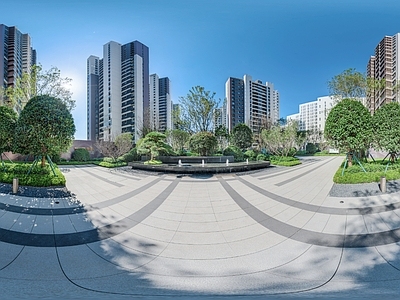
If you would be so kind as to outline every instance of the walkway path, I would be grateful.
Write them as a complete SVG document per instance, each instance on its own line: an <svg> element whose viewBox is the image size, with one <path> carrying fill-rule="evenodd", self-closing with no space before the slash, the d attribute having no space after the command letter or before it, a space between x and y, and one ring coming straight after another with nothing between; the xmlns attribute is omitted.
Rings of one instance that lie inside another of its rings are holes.
<svg viewBox="0 0 400 300"><path fill-rule="evenodd" d="M42 298L49 297L122 298L140 295L146 298L173 297L220 297L255 298L271 295L278 297L336 297L394 296L400 294L400 193L358 197L331 197L332 177L341 162L341 157L323 157L305 161L302 165L292 168L271 168L254 173L198 176L161 175L108 169L92 166L63 167L68 189L74 193L74 198L32 198L6 194L0 194L0 281L2 295L10 297Z"/></svg>

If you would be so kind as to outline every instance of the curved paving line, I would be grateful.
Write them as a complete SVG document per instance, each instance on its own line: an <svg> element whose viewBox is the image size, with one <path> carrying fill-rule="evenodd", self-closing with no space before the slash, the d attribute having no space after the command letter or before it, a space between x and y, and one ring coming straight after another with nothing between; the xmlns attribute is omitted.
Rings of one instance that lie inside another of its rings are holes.
<svg viewBox="0 0 400 300"><path fill-rule="evenodd" d="M99 241L110 238L132 228L141 222L153 213L166 199L176 187L180 180L176 178L168 187L149 203L136 212L121 220L105 226L90 230L79 232L63 234L35 234L13 231L0 228L0 241L8 243L27 246L44 247L58 247L73 246L96 242Z"/></svg>
<svg viewBox="0 0 400 300"><path fill-rule="evenodd" d="M64 215L82 213L99 209L113 205L126 200L133 197L142 192L146 190L163 179L163 177L160 177L132 191L117 197L101 202L97 203L96 205L80 206L71 207L65 208L43 208L23 207L4 203L0 203L0 210L4 210L10 212L25 214L36 215Z"/></svg>
<svg viewBox="0 0 400 300"><path fill-rule="evenodd" d="M278 176L293 172L313 165L319 162L324 161L322 160L316 160L314 161L305 163L305 164L295 166L285 171L280 172L278 171L273 173L269 175L257 177L258 176L252 176L260 180L262 180ZM332 158L331 160L333 160Z"/></svg>
<svg viewBox="0 0 400 300"><path fill-rule="evenodd" d="M234 201L253 219L265 228L278 234L297 241L309 244L328 247L344 247L348 248L363 247L369 247L399 242L400 240L400 228L398 229L376 233L352 235L340 234L331 234L311 231L290 225L276 219L266 214L251 204L233 189L230 185L220 178L219 179L220 183Z"/></svg>
<svg viewBox="0 0 400 300"><path fill-rule="evenodd" d="M303 203L289 199L279 195L275 194L264 189L247 181L240 177L237 177L237 179L248 187L261 194L278 202L297 208L308 211L315 212L323 214L342 215L362 215L373 214L390 211L397 209L400 209L400 202L393 203L386 205L376 206L372 207L354 208L339 208L319 206L311 204Z"/></svg>
<svg viewBox="0 0 400 300"><path fill-rule="evenodd" d="M292 177L288 179L275 184L277 186L281 186L294 181L295 180L304 176L322 167L334 159L335 158L333 158L326 161L322 164L310 170L304 172L296 176Z"/></svg>
<svg viewBox="0 0 400 300"><path fill-rule="evenodd" d="M121 187L125 186L117 182L113 181L110 180L96 174L92 172L88 171L84 169L79 169L82 171L98 179L108 183L117 187Z"/></svg>

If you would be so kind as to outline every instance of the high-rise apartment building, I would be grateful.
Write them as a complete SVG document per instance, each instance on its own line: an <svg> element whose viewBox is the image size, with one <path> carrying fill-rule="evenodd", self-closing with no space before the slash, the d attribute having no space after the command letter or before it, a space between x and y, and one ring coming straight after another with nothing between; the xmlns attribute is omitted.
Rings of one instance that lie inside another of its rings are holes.
<svg viewBox="0 0 400 300"><path fill-rule="evenodd" d="M398 33L393 36L385 36L376 47L374 56L371 56L367 65L367 77L377 81L384 80L384 85L380 86L376 84L370 88L366 96L366 105L370 112L372 113L385 104L391 102L400 100L398 87L400 82L400 59L399 55L400 45L400 33Z"/></svg>
<svg viewBox="0 0 400 300"><path fill-rule="evenodd" d="M36 64L36 51L32 48L30 34L22 34L15 26L9 27L3 24L0 24L0 80L2 88L6 88L14 85L17 78L21 77L23 73L30 73L32 65ZM17 103L16 109L19 110L21 103Z"/></svg>
<svg viewBox="0 0 400 300"><path fill-rule="evenodd" d="M259 80L253 81L251 76L247 75L244 75L243 79L234 78L230 77L226 83L226 97L227 101L226 110L226 121L228 130L231 131L238 123L244 123L250 127L254 133L258 133L265 127L267 123L276 123L279 119L279 92L274 89L274 84L267 82L264 84Z"/></svg>
<svg viewBox="0 0 400 300"><path fill-rule="evenodd" d="M89 57L87 63L88 85L87 92L88 126L87 138L93 140L111 140L122 133L128 132L133 135L136 142L139 139L142 128L149 125L150 104L149 99L149 54L148 47L137 41L122 45L116 42L112 41L103 46L103 58L92 56Z"/></svg>
<svg viewBox="0 0 400 300"><path fill-rule="evenodd" d="M172 104L170 90L170 81L168 77L161 78L156 74L152 74L150 77L150 129L157 130L163 132L167 130L172 129Z"/></svg>
<svg viewBox="0 0 400 300"><path fill-rule="evenodd" d="M330 111L334 107L335 103L333 98L329 96L324 96L322 97L318 97L317 100L305 103L299 105L299 113L294 114L286 117L287 122L293 121L297 121L299 124L299 131L306 131L323 132L325 127L326 120Z"/></svg>

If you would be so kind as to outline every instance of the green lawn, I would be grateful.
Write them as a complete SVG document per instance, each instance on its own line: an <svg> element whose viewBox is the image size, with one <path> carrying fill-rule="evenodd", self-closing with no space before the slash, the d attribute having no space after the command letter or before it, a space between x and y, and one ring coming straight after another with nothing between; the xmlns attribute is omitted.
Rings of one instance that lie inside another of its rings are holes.
<svg viewBox="0 0 400 300"><path fill-rule="evenodd" d="M344 163L344 161L335 174L333 180L336 183L351 184L362 183L379 182L381 177L385 176L387 180L395 180L400 179L400 160L394 163L390 163L388 167L386 173L385 171L388 161L376 160L376 162L371 161L367 162L361 162L366 172L364 172L360 166L356 163L351 167L347 167L342 174Z"/></svg>

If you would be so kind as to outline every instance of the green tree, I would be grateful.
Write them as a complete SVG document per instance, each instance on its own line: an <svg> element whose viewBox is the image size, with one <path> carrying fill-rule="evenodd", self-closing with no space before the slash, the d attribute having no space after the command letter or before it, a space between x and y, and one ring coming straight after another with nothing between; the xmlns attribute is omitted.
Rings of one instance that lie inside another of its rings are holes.
<svg viewBox="0 0 400 300"><path fill-rule="evenodd" d="M191 135L187 132L183 130L177 129L173 129L175 130L170 130L166 131L166 135L168 143L171 145L173 150L177 153L182 153L185 146L189 140Z"/></svg>
<svg viewBox="0 0 400 300"><path fill-rule="evenodd" d="M45 95L60 99L66 106L70 112L75 106L75 100L72 99L72 93L69 87L71 84L72 79L67 77L63 78L60 71L57 67L52 67L48 70L43 70L41 65L34 65L31 69L31 73L23 73L21 77L17 78L14 86L11 86L6 89L6 97L8 101L22 108L32 98L39 96Z"/></svg>
<svg viewBox="0 0 400 300"><path fill-rule="evenodd" d="M355 151L359 151L368 148L372 140L373 132L372 121L371 116L367 108L357 101L352 99L344 99L332 108L326 121L324 134L329 143L335 148L346 151L348 154L349 167L352 165L352 158Z"/></svg>
<svg viewBox="0 0 400 300"><path fill-rule="evenodd" d="M73 117L65 105L60 99L45 95L35 97L30 99L22 111L16 125L14 138L15 146L14 152L22 154L30 154L42 157L42 167L44 167L46 156L55 156L68 150L74 138L75 128Z"/></svg>
<svg viewBox="0 0 400 300"><path fill-rule="evenodd" d="M269 129L264 129L261 134L262 147L265 147L268 152L274 155L281 156L293 156L296 152L300 145L304 143L305 139L305 135L298 132L298 123L294 121L291 121L284 127L277 125L274 126Z"/></svg>
<svg viewBox="0 0 400 300"><path fill-rule="evenodd" d="M186 97L180 97L181 109L181 126L186 127L185 130L191 133L206 131L211 131L213 124L213 120L215 116L214 112L220 102L214 99L215 93L210 92L205 90L204 87L198 86L194 86L189 92Z"/></svg>
<svg viewBox="0 0 400 300"><path fill-rule="evenodd" d="M215 136L210 132L206 131L202 131L192 135L189 141L189 145L191 150L198 153L203 156L211 155L214 153L217 146L217 140Z"/></svg>
<svg viewBox="0 0 400 300"><path fill-rule="evenodd" d="M214 134L217 140L218 144L218 150L222 152L228 145L229 143L229 134L228 129L223 125L221 125L216 128L215 129Z"/></svg>
<svg viewBox="0 0 400 300"><path fill-rule="evenodd" d="M344 98L355 99L359 99L366 96L366 92L367 84L365 75L359 72L352 68L350 68L335 76L328 82L328 88L331 96L332 96L338 101Z"/></svg>
<svg viewBox="0 0 400 300"><path fill-rule="evenodd" d="M0 155L4 152L10 151L12 150L12 146L14 135L14 133L17 121L17 116L16 112L12 109L8 107L4 106L0 106Z"/></svg>
<svg viewBox="0 0 400 300"><path fill-rule="evenodd" d="M387 151L391 154L391 160L394 161L395 155L396 153L400 152L400 104L397 102L393 102L384 105L376 111L373 116L374 138L374 145L377 149Z"/></svg>
<svg viewBox="0 0 400 300"><path fill-rule="evenodd" d="M236 146L242 150L243 150L251 146L253 141L253 135L251 130L246 124L240 123L235 126L232 131L231 136L231 143Z"/></svg>
<svg viewBox="0 0 400 300"><path fill-rule="evenodd" d="M150 154L150 159L152 162L155 158L155 157L159 156L161 152L169 152L169 145L165 143L166 135L162 133L153 131L149 133L142 139L138 141L137 146L137 153L146 155Z"/></svg>

